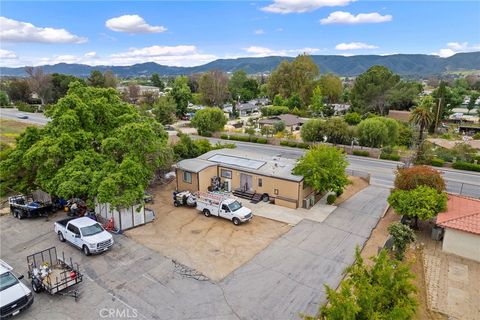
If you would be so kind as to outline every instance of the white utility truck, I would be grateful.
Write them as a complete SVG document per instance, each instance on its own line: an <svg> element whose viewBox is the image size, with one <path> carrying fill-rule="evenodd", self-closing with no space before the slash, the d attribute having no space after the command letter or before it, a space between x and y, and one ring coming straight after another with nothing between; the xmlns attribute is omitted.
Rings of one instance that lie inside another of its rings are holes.
<svg viewBox="0 0 480 320"><path fill-rule="evenodd" d="M197 210L201 211L207 217L212 215L227 219L233 222L234 225L239 225L252 219L252 211L245 207L243 207L241 203L234 199L226 197L226 196L219 194L200 192L198 192L196 202L197 200Z"/></svg>
<svg viewBox="0 0 480 320"><path fill-rule="evenodd" d="M17 278L12 272L13 268L0 259L0 318L2 319L19 314L22 311L28 308L33 303L34 299L31 291L19 280L23 279L23 274Z"/></svg>
<svg viewBox="0 0 480 320"><path fill-rule="evenodd" d="M55 222L54 226L54 230L61 242L68 241L83 251L85 255L89 255L92 253L99 253L107 250L112 247L114 241L112 235L103 228L99 223L88 217L82 217L80 218L68 218Z"/></svg>

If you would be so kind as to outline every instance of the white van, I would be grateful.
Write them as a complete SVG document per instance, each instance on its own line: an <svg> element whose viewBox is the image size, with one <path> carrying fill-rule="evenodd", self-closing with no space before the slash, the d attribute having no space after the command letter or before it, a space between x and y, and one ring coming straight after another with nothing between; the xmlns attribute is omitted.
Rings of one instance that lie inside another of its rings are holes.
<svg viewBox="0 0 480 320"><path fill-rule="evenodd" d="M243 207L241 203L234 199L226 197L222 195L202 192L197 192L197 210L202 211L206 217L212 216L210 215L221 217L230 220L235 225L240 225L240 224L251 220L253 216L250 208Z"/></svg>
<svg viewBox="0 0 480 320"><path fill-rule="evenodd" d="M22 311L28 308L33 303L34 299L32 292L19 280L23 279L23 274L17 278L12 272L13 268L0 259L0 318L2 319L19 314Z"/></svg>

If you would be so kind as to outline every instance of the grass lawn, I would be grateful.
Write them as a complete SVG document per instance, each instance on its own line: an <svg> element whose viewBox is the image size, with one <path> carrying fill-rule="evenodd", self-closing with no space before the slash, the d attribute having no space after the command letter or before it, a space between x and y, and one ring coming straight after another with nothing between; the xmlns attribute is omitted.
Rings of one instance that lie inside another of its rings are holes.
<svg viewBox="0 0 480 320"><path fill-rule="evenodd" d="M16 141L16 137L18 137L27 127L32 126L36 126L34 125L18 121L6 119L0 119L0 140L2 143L6 143L10 145L14 145Z"/></svg>

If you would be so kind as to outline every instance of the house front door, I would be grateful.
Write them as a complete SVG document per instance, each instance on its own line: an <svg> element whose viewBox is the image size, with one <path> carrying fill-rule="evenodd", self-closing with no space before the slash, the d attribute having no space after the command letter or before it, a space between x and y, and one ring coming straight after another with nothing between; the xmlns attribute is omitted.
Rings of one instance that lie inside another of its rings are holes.
<svg viewBox="0 0 480 320"><path fill-rule="evenodd" d="M252 191L253 189L253 179L251 175L246 175L248 174L241 173L240 176L240 188L245 191Z"/></svg>

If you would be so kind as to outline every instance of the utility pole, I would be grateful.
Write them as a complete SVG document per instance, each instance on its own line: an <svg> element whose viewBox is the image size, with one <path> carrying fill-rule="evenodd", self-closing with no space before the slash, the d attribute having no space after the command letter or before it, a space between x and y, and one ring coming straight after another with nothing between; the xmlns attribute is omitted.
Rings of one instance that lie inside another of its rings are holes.
<svg viewBox="0 0 480 320"><path fill-rule="evenodd" d="M438 103L437 106L437 110L435 123L434 132L437 132L438 125L440 112L440 108L442 99L442 97L439 97Z"/></svg>

